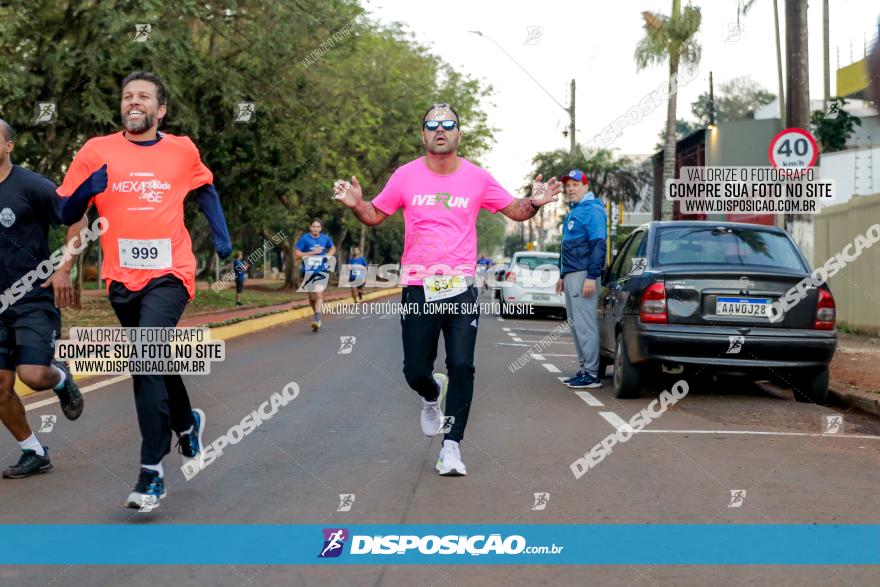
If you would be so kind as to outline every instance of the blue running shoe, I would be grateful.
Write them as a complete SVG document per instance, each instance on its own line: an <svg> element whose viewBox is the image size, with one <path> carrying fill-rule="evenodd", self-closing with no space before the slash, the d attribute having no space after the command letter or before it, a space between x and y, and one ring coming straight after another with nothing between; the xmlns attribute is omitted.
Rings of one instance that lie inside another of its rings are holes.
<svg viewBox="0 0 880 587"><path fill-rule="evenodd" d="M150 511L159 507L159 500L166 496L164 480L157 471L142 468L136 485L133 490L129 495L125 503L125 507L145 511Z"/></svg>
<svg viewBox="0 0 880 587"><path fill-rule="evenodd" d="M586 374L586 372L582 370L580 370L573 376L563 380L562 382L566 385L567 385L571 382L581 377Z"/></svg>
<svg viewBox="0 0 880 587"><path fill-rule="evenodd" d="M193 431L190 433L179 434L177 446L180 454L187 458L194 458L200 453L203 445L202 440L206 422L205 412L197 408L192 410L193 419L194 419Z"/></svg>
<svg viewBox="0 0 880 587"><path fill-rule="evenodd" d="M597 388L602 387L601 380L586 373L584 373L579 377L567 383L567 387L574 389Z"/></svg>

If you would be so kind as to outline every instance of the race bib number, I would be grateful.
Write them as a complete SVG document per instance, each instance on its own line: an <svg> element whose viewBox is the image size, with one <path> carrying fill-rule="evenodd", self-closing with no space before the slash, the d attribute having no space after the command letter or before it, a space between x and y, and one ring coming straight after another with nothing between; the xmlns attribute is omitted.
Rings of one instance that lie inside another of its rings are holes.
<svg viewBox="0 0 880 587"><path fill-rule="evenodd" d="M365 274L366 270L366 268L360 265L353 265L351 268L351 273L354 275L361 275Z"/></svg>
<svg viewBox="0 0 880 587"><path fill-rule="evenodd" d="M148 270L161 269L168 269L172 267L172 254L171 239L118 239L120 266L124 268Z"/></svg>
<svg viewBox="0 0 880 587"><path fill-rule="evenodd" d="M426 301L436 301L453 297L467 291L467 284L464 276L432 276L423 279L423 285Z"/></svg>
<svg viewBox="0 0 880 587"><path fill-rule="evenodd" d="M320 270L324 265L324 256L309 256L304 258L305 266L305 271L316 271Z"/></svg>

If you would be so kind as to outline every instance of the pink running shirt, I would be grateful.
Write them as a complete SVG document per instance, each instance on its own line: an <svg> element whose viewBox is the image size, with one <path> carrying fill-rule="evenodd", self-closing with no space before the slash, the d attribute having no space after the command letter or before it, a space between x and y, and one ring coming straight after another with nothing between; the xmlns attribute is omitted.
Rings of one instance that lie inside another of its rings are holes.
<svg viewBox="0 0 880 587"><path fill-rule="evenodd" d="M510 204L514 199L487 171L460 157L460 168L451 175L435 174L427 166L424 156L397 169L381 192L372 202L373 206L391 216L402 206L405 225L405 241L400 274L400 285L421 285L423 277L440 273L437 269L427 270L433 266L441 265L453 268L453 274L474 276L477 252L476 220L480 209L485 208L493 214Z"/></svg>

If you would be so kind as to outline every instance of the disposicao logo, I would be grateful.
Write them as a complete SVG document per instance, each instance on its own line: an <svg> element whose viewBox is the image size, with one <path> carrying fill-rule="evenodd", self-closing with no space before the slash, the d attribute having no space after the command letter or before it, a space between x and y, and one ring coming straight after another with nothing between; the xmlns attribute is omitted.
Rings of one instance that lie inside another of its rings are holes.
<svg viewBox="0 0 880 587"><path fill-rule="evenodd" d="M338 557L342 554L344 545L349 536L348 530L343 528L326 528L322 530L324 538L323 547L318 556L320 558L333 558Z"/></svg>

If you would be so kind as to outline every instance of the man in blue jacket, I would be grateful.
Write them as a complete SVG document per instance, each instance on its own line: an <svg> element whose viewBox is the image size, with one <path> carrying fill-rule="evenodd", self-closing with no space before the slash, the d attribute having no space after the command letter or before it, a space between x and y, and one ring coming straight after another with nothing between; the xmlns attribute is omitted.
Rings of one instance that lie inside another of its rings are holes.
<svg viewBox="0 0 880 587"><path fill-rule="evenodd" d="M579 370L576 375L563 382L571 388L579 389L601 387L601 375L599 371L599 336L597 318L597 296L606 255L606 213L604 205L589 188L589 180L582 170L574 170L561 179L572 209L564 221L560 260L560 278L556 287L558 293L565 293L567 312L579 361Z"/></svg>

